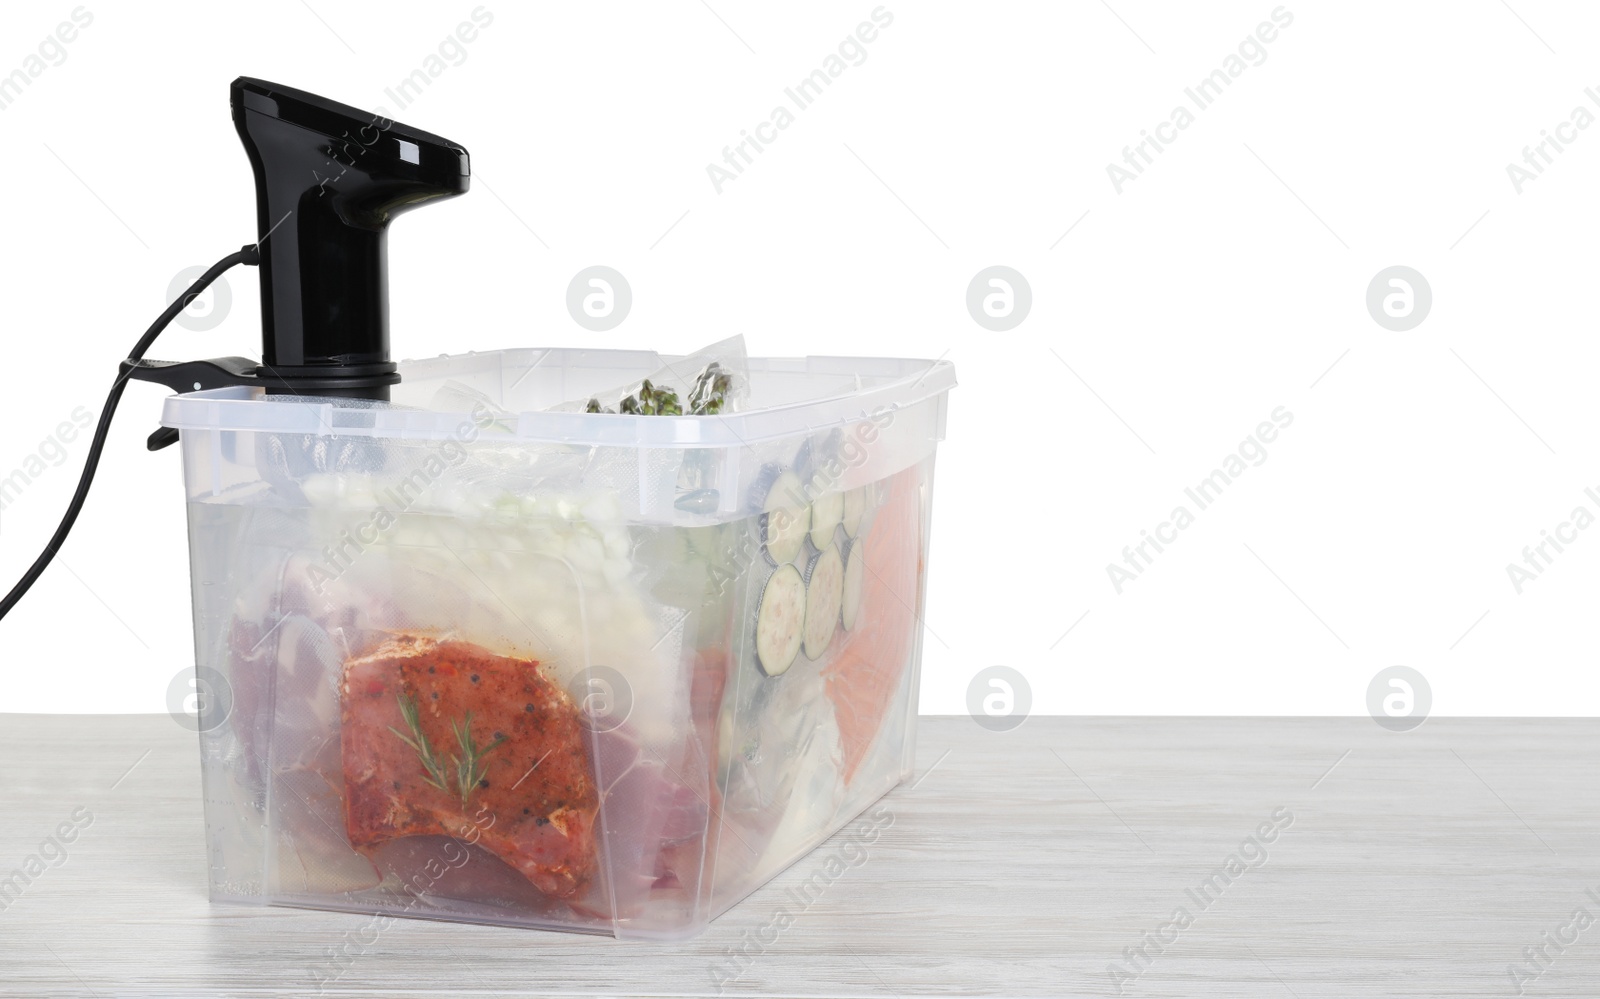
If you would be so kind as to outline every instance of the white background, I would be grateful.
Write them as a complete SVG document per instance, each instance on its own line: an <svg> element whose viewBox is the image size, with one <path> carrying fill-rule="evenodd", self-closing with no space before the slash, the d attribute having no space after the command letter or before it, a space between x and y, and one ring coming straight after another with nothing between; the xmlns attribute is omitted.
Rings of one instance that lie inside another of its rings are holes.
<svg viewBox="0 0 1600 999"><path fill-rule="evenodd" d="M19 467L78 405L97 411L119 359L162 306L173 275L256 239L251 177L228 113L228 83L245 73L320 93L458 140L472 152L473 193L398 221L390 234L395 354L590 343L681 352L741 331L755 353L948 356L959 376L939 465L922 710L958 713L978 669L1004 663L1028 676L1037 712L1066 713L1360 714L1376 671L1405 663L1430 678L1436 713L1565 715L1600 709L1593 631L1600 530L1589 530L1519 595L1505 569L1600 486L1594 302L1600 127L1587 129L1520 195L1505 168L1581 105L1600 80L1595 11L1541 0L1416 5L1287 3L1294 23L1120 195L1105 170L1270 16L1274 2L886 4L895 19L825 94L720 195L705 172L878 6L871 0L776 6L739 0L527 7L491 0L492 24L403 112L383 93L421 66L477 4L312 2L86 4L94 22L0 116L5 373L0 398L0 477ZM60 562L0 629L5 711L157 711L173 674L193 666L179 452L145 453L162 390L137 384L127 392L92 499ZM1119 596L1105 572L1279 405L1295 419L1255 466ZM7 586L34 557L70 495L88 442L81 438L0 519L0 578ZM151 356L177 358L260 353L255 273L234 271L230 317L207 334L171 327ZM586 333L564 311L568 279L598 262L631 280L634 312L612 333ZM1032 283L1033 311L1011 332L984 331L965 312L967 282L990 264L1014 266ZM1393 263L1417 268L1432 285L1432 313L1407 333L1380 328L1364 305L1369 280ZM0 9L0 74L19 67L75 8L71 0L13 0Z"/></svg>

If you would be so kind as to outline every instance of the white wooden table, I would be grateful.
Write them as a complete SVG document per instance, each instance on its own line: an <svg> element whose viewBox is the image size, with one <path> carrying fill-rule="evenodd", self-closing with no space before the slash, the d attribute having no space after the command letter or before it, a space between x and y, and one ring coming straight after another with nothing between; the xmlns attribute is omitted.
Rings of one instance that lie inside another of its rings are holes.
<svg viewBox="0 0 1600 999"><path fill-rule="evenodd" d="M1411 733L1391 733L1364 719L1031 719L1014 733L992 734L965 718L923 718L917 779L886 799L895 819L861 865L847 870L779 936L759 933L831 848L798 865L686 945L644 945L587 937L400 919L373 941L360 938L366 917L312 911L215 907L206 900L196 739L165 716L0 716L0 879L82 808L93 820L0 914L0 994L24 996L308 996L335 969L320 994L344 996L716 994L714 970L739 974L722 995L1118 995L1107 965L1123 968L1122 995L1320 997L1517 995L1508 967L1523 967L1526 995L1600 996L1600 924L1566 930L1580 906L1600 920L1600 721L1431 720ZM1203 909L1193 893L1235 853L1254 864L1213 882ZM1264 853L1240 844L1276 813L1282 827ZM352 954L341 970L328 957L335 946ZM729 950L742 946L751 958L731 965ZM1525 947L1549 955L1530 965Z"/></svg>

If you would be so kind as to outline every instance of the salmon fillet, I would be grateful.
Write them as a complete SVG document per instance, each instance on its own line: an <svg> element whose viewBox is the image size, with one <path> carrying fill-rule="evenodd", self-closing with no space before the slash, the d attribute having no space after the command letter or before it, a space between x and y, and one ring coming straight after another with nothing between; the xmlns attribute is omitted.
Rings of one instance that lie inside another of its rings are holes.
<svg viewBox="0 0 1600 999"><path fill-rule="evenodd" d="M484 847L549 896L572 899L590 884L597 870L596 819L598 796L577 705L534 661L498 656L470 643L403 634L391 637L374 651L344 663L341 742L346 831L351 845L365 854L396 838L424 835L453 836Z"/></svg>
<svg viewBox="0 0 1600 999"><path fill-rule="evenodd" d="M827 697L832 701L841 736L844 779L849 784L864 761L884 725L908 667L920 625L917 619L922 575L922 537L919 494L920 470L913 466L888 480L886 500L858 543L862 545L866 569L858 620L839 652L823 669Z"/></svg>

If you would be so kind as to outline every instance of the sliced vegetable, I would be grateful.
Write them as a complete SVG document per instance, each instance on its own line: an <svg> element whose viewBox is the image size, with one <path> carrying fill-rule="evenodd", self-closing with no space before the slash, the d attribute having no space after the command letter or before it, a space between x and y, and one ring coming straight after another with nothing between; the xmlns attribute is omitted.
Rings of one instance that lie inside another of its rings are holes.
<svg viewBox="0 0 1600 999"><path fill-rule="evenodd" d="M858 536L867 505L866 486L847 491L843 497L842 524L847 537L854 538Z"/></svg>
<svg viewBox="0 0 1600 999"><path fill-rule="evenodd" d="M832 544L836 528L843 520L845 496L838 492L829 492L818 497L812 505L810 537L813 545L820 553Z"/></svg>
<svg viewBox="0 0 1600 999"><path fill-rule="evenodd" d="M865 581L865 545L858 541L851 544L847 551L843 579L841 618L841 624L846 631L854 627L859 613Z"/></svg>
<svg viewBox="0 0 1600 999"><path fill-rule="evenodd" d="M832 639L839 622L844 584L844 565L837 546L831 544L814 557L808 568L805 599L804 650L808 659L815 660L821 658Z"/></svg>
<svg viewBox="0 0 1600 999"><path fill-rule="evenodd" d="M799 571L791 564L783 564L775 571L765 584L759 604L756 626L756 648L759 668L769 677L780 676L793 664L801 648L806 624L807 586Z"/></svg>
<svg viewBox="0 0 1600 999"><path fill-rule="evenodd" d="M779 565L792 562L799 556L811 524L811 508L805 501L805 493L799 476L792 471L785 470L773 475L762 502L763 515L761 520L762 538L766 551L774 563Z"/></svg>

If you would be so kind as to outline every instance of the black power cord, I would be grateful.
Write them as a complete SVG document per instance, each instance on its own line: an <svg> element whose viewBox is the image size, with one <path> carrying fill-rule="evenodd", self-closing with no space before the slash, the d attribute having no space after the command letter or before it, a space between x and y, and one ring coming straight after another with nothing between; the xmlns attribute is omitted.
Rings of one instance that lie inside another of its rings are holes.
<svg viewBox="0 0 1600 999"><path fill-rule="evenodd" d="M77 488L57 529L43 551L15 586L0 601L0 620L4 618L38 580L64 543L84 505L102 453L113 417L131 372L125 372L118 375L103 407ZM157 318L136 344L128 356L131 361L139 361L165 327L221 274L238 264L255 265L259 263L259 244L251 244L221 259L207 270Z"/></svg>

